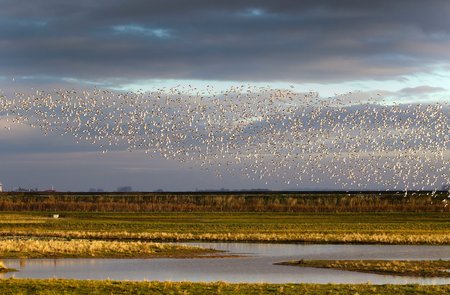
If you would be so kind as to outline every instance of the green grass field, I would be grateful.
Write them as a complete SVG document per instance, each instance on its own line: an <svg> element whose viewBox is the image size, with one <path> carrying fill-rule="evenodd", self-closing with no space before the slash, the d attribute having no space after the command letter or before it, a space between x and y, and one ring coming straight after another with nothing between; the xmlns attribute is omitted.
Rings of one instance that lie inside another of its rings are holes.
<svg viewBox="0 0 450 295"><path fill-rule="evenodd" d="M371 285L367 284L355 285L317 284L238 284L216 283L196 283L184 282L180 283L164 282L136 282L102 281L70 280L54 279L44 280L24 279L0 279L0 294L10 295L25 294L147 294L229 294L293 294L317 295L328 294L394 294L398 295L409 294L450 294L450 285L438 286L404 285Z"/></svg>
<svg viewBox="0 0 450 295"><path fill-rule="evenodd" d="M0 235L5 238L16 237L91 239L124 239L146 241L225 241L323 243L362 243L450 245L450 213L446 212L411 213L406 212L390 213L231 213L201 213L102 213L58 212L62 217L54 220L49 212L0 212Z"/></svg>

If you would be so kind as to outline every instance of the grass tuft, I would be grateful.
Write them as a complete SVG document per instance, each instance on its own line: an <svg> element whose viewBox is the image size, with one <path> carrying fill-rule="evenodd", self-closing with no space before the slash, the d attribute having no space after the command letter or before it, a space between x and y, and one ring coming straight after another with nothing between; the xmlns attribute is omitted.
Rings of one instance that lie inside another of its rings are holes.
<svg viewBox="0 0 450 295"><path fill-rule="evenodd" d="M50 257L54 258L81 257L93 257L104 258L108 257L113 258L139 257L144 258L169 257L179 258L190 257L199 257L203 255L217 252L218 251L198 247L147 242L131 242L84 240L71 240L69 241L59 240L13 239L1 240L0 247L0 256L4 258L45 258Z"/></svg>
<svg viewBox="0 0 450 295"><path fill-rule="evenodd" d="M426 277L450 277L450 261L446 260L409 261L401 260L303 260L278 263L280 265L289 265L305 267L328 268L352 271L374 273L388 275L413 276Z"/></svg>

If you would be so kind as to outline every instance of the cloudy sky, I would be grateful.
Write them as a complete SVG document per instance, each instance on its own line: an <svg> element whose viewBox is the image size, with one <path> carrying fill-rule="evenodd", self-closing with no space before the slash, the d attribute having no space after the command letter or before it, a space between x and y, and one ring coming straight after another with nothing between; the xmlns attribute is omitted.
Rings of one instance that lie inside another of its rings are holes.
<svg viewBox="0 0 450 295"><path fill-rule="evenodd" d="M27 92L37 89L72 88L79 89L95 87L126 91L147 90L178 85L213 86L218 90L241 84L266 85L276 88L285 88L291 85L299 92L314 90L326 97L353 91L382 93L396 100L408 102L446 102L450 92L450 1L424 1L183 1L104 0L94 1L83 0L75 1L45 0L26 1L0 0L0 88L7 97L16 91ZM119 150L103 155L94 147L87 144L76 144L71 137L43 136L40 131L23 126L12 126L12 130L0 129L0 180L8 190L18 186L44 189L53 185L60 190L87 190L92 187L112 190L120 186L129 185L138 190L179 190L268 187L274 189L290 188L278 183L268 184L251 181L238 175L226 175L220 179L204 171L164 159L149 159L138 151L131 153ZM0 116L0 126L6 124ZM332 184L325 184L325 188L333 188Z"/></svg>

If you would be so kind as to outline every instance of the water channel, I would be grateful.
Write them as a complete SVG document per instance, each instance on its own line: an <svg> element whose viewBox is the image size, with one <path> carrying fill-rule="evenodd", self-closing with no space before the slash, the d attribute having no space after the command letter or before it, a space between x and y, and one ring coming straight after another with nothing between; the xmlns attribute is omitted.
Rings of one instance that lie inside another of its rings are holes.
<svg viewBox="0 0 450 295"><path fill-rule="evenodd" d="M242 243L182 243L225 251L240 256L231 258L153 259L103 259L99 258L51 259L2 259L8 267L15 268L19 271L0 275L1 277L32 278L59 278L104 280L102 279L140 281L144 280L210 282L216 281L237 282L298 283L365 283L369 282L373 284L407 284L411 283L426 284L450 284L450 278L423 278L373 274L327 269L274 265L277 262L304 259L352 259L359 260L363 259L404 260L450 260L450 246L360 245L275 244Z"/></svg>

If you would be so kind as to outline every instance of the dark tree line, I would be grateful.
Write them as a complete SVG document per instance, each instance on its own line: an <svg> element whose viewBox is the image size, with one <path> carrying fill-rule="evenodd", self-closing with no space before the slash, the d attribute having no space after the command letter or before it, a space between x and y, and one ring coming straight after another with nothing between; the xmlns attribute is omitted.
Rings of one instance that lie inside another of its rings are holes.
<svg viewBox="0 0 450 295"><path fill-rule="evenodd" d="M411 194L407 196L397 193L355 193L351 194L341 193L281 193L272 192L268 193L69 193L0 193L0 211L69 211L92 212L450 212L450 205L446 206L448 199L445 191L432 196L428 194Z"/></svg>

